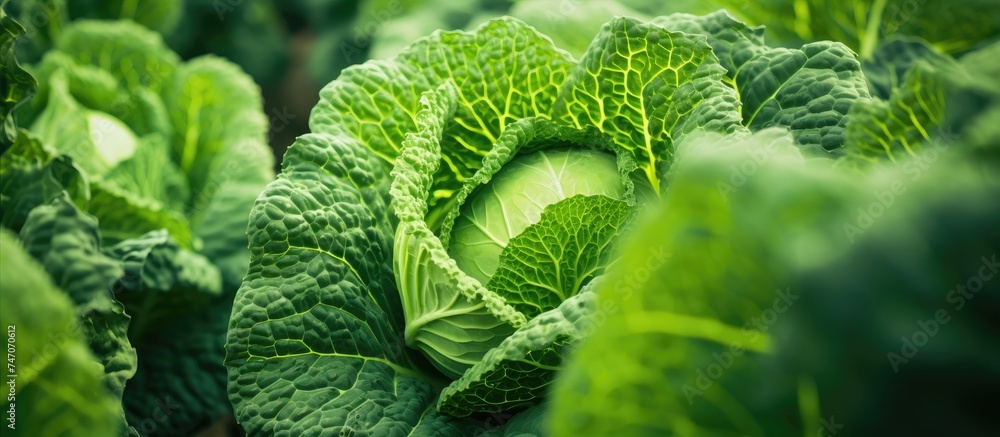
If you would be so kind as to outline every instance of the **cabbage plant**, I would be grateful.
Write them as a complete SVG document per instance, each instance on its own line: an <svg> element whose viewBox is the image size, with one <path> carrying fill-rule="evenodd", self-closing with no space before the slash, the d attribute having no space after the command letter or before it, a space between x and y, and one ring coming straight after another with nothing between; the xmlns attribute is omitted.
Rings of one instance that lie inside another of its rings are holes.
<svg viewBox="0 0 1000 437"><path fill-rule="evenodd" d="M260 196L250 216L251 269L236 297L227 343L230 395L239 421L250 434L466 435L481 432L536 432L545 416L544 397L564 358L597 324L593 288L601 282L621 235L630 228L642 206L668 195L675 150L684 140L709 134L740 136L769 127L785 128L797 146L810 155L831 156L844 150L848 111L855 102L871 100L855 54L838 42L811 43L799 49L771 48L763 43L761 28L749 28L721 12L705 16L673 15L647 22L621 17L607 22L578 60L554 45L549 38L514 18L495 19L470 32L441 30L413 43L394 58L351 67L324 88L310 118L311 133L300 137L284 156L281 175Z"/></svg>
<svg viewBox="0 0 1000 437"><path fill-rule="evenodd" d="M159 35L133 22L81 20L66 25L40 61L23 67L39 82L34 97L34 81L14 63L13 48L25 29L2 13L2 47L5 106L5 135L0 163L0 226L17 234L16 241L4 234L3 324L39 317L24 301L35 301L38 308L53 307L53 319L33 329L26 324L16 340L46 353L19 355L18 412L27 412L16 425L28 435L136 435L189 435L231 412L226 393L223 342L233 295L247 270L248 254L244 232L247 212L259 192L273 177L271 154L266 145L267 122L256 85L236 66L218 57L202 57L185 62L168 49ZM16 259L24 251L45 271L41 278L29 275L23 288L6 288L6 259ZM74 307L74 317L65 321L60 308L68 298ZM88 372L63 372L68 363L86 363ZM100 390L90 390L91 369L100 375ZM86 342L86 354L73 345L79 337ZM58 294L40 290L47 285Z"/></svg>

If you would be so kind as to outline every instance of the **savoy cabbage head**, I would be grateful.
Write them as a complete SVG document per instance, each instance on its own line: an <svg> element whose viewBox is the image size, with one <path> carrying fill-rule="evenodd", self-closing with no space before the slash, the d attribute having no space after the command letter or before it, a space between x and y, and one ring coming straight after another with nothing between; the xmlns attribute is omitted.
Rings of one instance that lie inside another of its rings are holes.
<svg viewBox="0 0 1000 437"><path fill-rule="evenodd" d="M795 151L816 157L843 155L850 107L871 98L859 62L845 45L828 42L809 43L800 49L766 47L761 28L750 28L720 11L706 16L672 15L646 22L622 17L607 22L578 60L520 20L507 17L489 21L473 31L439 31L414 43L394 57L349 68L325 88L310 118L311 133L300 137L284 156L282 174L262 192L250 216L251 268L236 297L227 344L230 395L239 421L251 434L465 435L486 432L537 432L548 410L542 402L565 356L595 328L595 294L622 234L632 227L639 210L668 194L676 150L681 143L713 133L721 138L742 137L766 128L784 128Z"/></svg>

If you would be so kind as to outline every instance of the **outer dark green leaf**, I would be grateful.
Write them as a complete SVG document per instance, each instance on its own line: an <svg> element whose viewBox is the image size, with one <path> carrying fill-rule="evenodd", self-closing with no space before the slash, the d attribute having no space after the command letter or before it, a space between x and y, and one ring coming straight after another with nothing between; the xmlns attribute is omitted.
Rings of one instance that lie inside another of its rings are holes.
<svg viewBox="0 0 1000 437"><path fill-rule="evenodd" d="M116 399L121 398L127 380L136 373L137 355L127 336L130 319L123 306L112 294L112 286L123 274L121 264L101 253L101 241L96 219L80 211L66 196L55 198L50 204L37 207L29 214L20 235L27 251L42 264L54 283L67 293L75 305L83 326L83 333L104 371L103 384Z"/></svg>
<svg viewBox="0 0 1000 437"><path fill-rule="evenodd" d="M0 127L0 151L5 151L10 144L16 140L16 124L12 114L17 107L33 95L37 87L36 80L19 66L15 54L15 47L18 37L24 34L25 28L6 13L7 0L0 3L0 123L3 123Z"/></svg>
<svg viewBox="0 0 1000 437"><path fill-rule="evenodd" d="M882 99L889 99L894 90L904 87L906 76L915 63L922 60L938 65L950 63L950 58L940 53L921 39L905 38L898 38L886 42L878 46L871 58L862 60L862 67L872 95Z"/></svg>
<svg viewBox="0 0 1000 437"><path fill-rule="evenodd" d="M135 344L140 359L135 377L129 380L124 393L124 405L129 423L143 435L169 435L188 434L205 427L230 410L226 390L225 372L223 367L225 330L231 309L230 297L222 297L222 279L218 268L201 255L179 247L164 230L151 232L141 237L124 241L105 251L108 255L123 262L124 274L115 287L116 293L130 314L140 315L130 324L129 337Z"/></svg>
<svg viewBox="0 0 1000 437"><path fill-rule="evenodd" d="M831 151L843 147L845 130L848 120L847 114L855 102L869 97L867 87L854 53L842 44L834 42L818 42L805 45L800 49L771 49L743 65L734 79L742 91L744 122L752 131L774 126L785 126L792 130L799 144L821 146L824 150Z"/></svg>
<svg viewBox="0 0 1000 437"><path fill-rule="evenodd" d="M435 383L414 367L403 343L403 316L391 266L394 222L388 199L388 175L383 161L356 140L343 136L312 134L301 137L285 156L284 171L277 181L270 184L254 206L250 219L251 267L246 280L236 296L226 347L230 397L238 420L250 434L275 435L336 435L343 433L378 435L461 435L460 423L445 419L434 411Z"/></svg>
<svg viewBox="0 0 1000 437"><path fill-rule="evenodd" d="M14 330L4 335L12 335L15 357L16 387L4 386L16 395L16 432L21 435L47 436L55 435L116 436L120 426L118 397L108 393L102 381L105 376L104 369L91 353L83 337L76 312L70 299L52 283L41 266L26 253L14 235L5 229L0 229L0 249L3 261L0 265L0 320L5 330L12 326Z"/></svg>
<svg viewBox="0 0 1000 437"><path fill-rule="evenodd" d="M226 373L223 365L226 331L232 304L229 298L217 299L208 306L181 314L143 337L135 345L140 358L135 376L126 385L123 400L127 421L142 435L166 436L177 435L193 435L209 426L223 416L232 414L232 407L228 399L226 388Z"/></svg>
<svg viewBox="0 0 1000 437"><path fill-rule="evenodd" d="M727 75L732 79L743 65L753 58L770 49L764 42L764 26L751 27L733 18L728 11L722 10L701 16L684 13L677 13L653 18L652 23L672 31L678 31L698 35L706 36L720 62L727 70Z"/></svg>
<svg viewBox="0 0 1000 437"><path fill-rule="evenodd" d="M935 138L944 117L947 91L942 79L951 65L934 65L928 62L920 62L908 70L901 85L893 91L887 100L878 99L866 102L858 102L850 111L850 121L847 126L846 138L849 151L869 159L886 158L894 162L905 156L916 156L925 142Z"/></svg>
<svg viewBox="0 0 1000 437"><path fill-rule="evenodd" d="M778 126L788 127L795 136L796 141L805 146L821 147L827 151L834 151L844 147L848 113L854 102L868 102L869 93L856 55L845 45L835 42L819 42L807 44L798 49L770 48L763 44L763 27L752 28L735 20L722 10L699 18L685 13L656 18L653 22L668 29L706 35L740 96L743 123L752 131Z"/></svg>
<svg viewBox="0 0 1000 437"><path fill-rule="evenodd" d="M138 238L126 240L105 251L109 256L122 262L124 270L123 278L115 285L116 292L130 314L142 314L142 319L131 322L129 337L135 339L141 339L146 330L185 313L197 313L222 294L222 281L218 268L203 256L178 246L164 229L148 233Z"/></svg>

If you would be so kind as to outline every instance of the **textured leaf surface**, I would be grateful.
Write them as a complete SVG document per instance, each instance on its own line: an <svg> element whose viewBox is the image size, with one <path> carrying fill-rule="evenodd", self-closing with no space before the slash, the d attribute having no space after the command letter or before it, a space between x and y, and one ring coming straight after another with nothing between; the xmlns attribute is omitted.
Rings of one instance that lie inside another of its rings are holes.
<svg viewBox="0 0 1000 437"><path fill-rule="evenodd" d="M529 317L535 317L559 306L565 300L579 292L587 281L602 274L618 239L625 229L633 211L626 202L603 196L589 196L577 195L551 205L542 213L540 220L512 239L500 256L500 266L486 287L503 296L511 306Z"/></svg>
<svg viewBox="0 0 1000 437"><path fill-rule="evenodd" d="M723 11L708 15L700 17L685 14L676 14L657 18L652 22L668 29L706 35L710 44L720 59L740 96L743 123L753 132L770 127L781 126L789 128L794 133L796 141L805 146L818 146L827 151L834 151L844 146L848 112L855 101L868 101L869 93L855 53L841 43L825 41L807 44L798 49L772 48L763 45L762 28L752 28L735 20Z"/></svg>
<svg viewBox="0 0 1000 437"><path fill-rule="evenodd" d="M122 263L124 271L122 278L115 285L116 293L130 314L141 314L143 319L132 321L129 333L130 338L140 339L146 330L184 313L196 313L208 305L210 301L222 294L222 280L218 268L203 256L178 246L165 230L149 232L138 238L126 240L108 249L105 253Z"/></svg>
<svg viewBox="0 0 1000 437"><path fill-rule="evenodd" d="M0 251L3 261L0 265L0 324L14 327L16 359L16 405L17 411L16 432L27 435L71 435L116 436L120 424L118 398L108 393L102 381L105 375L101 365L90 352L82 335L76 312L70 299L52 283L41 266L27 254L15 236L6 229L0 229Z"/></svg>
<svg viewBox="0 0 1000 437"><path fill-rule="evenodd" d="M901 86L895 88L887 100L876 99L871 101L857 103L850 111L851 120L847 127L847 138L849 151L871 160L885 158L895 161L905 156L916 156L924 143L936 137L945 112L946 89L941 77L948 69L948 64L935 66L927 62L920 62L908 70Z"/></svg>
<svg viewBox="0 0 1000 437"><path fill-rule="evenodd" d="M736 77L736 81L745 92L744 102L745 124L754 131L773 126L785 126L793 131L797 142L807 145L818 145L828 152L843 147L848 112L855 101L868 98L868 91L854 53L842 44L834 42L819 42L805 45L800 50L774 49L744 65Z"/></svg>
<svg viewBox="0 0 1000 437"><path fill-rule="evenodd" d="M84 336L88 341L91 350L97 357L105 373L103 382L108 391L117 399L121 398L127 380L136 372L137 355L127 336L130 317L125 313L124 306L112 296L111 285L123 275L122 265L101 253L101 242L96 220L82 212L65 197L59 197L49 204L37 207L29 215L20 235L27 251L43 265L55 284L66 292L76 306L78 315L81 319Z"/></svg>
<svg viewBox="0 0 1000 437"><path fill-rule="evenodd" d="M942 54L922 40L918 39L900 39L891 40L879 45L871 57L866 59L862 60L862 67L872 95L877 98L888 99L896 89L902 88L907 74L914 65L921 60L937 65L949 63L950 58Z"/></svg>
<svg viewBox="0 0 1000 437"><path fill-rule="evenodd" d="M250 271L235 300L226 346L230 396L238 420L250 434L286 435L355 433L377 435L459 435L458 424L440 417L433 408L436 395L435 384L414 368L403 344L403 316L391 266L394 222L388 199L388 176L384 163L361 143L344 136L312 134L301 137L285 156L283 174L266 188L251 212L250 233L252 252Z"/></svg>
<svg viewBox="0 0 1000 437"><path fill-rule="evenodd" d="M12 112L34 94L38 84L33 77L19 66L15 53L15 47L19 37L25 33L25 27L6 14L6 2L3 2L0 12L0 125L0 151L4 151L17 138L16 125Z"/></svg>
<svg viewBox="0 0 1000 437"><path fill-rule="evenodd" d="M454 416L463 417L478 411L504 411L535 404L546 393L565 357L579 341L593 329L590 317L596 307L596 294L586 291L566 299L556 308L535 317L508 337L460 378L444 389L438 402L438 410Z"/></svg>
<svg viewBox="0 0 1000 437"><path fill-rule="evenodd" d="M654 18L651 23L672 31L706 36L721 64L727 71L727 76L733 78L742 66L748 61L769 49L764 42L764 26L749 26L735 19L727 11L721 10L703 16L681 13L676 13Z"/></svg>
<svg viewBox="0 0 1000 437"><path fill-rule="evenodd" d="M488 290L478 281L464 273L446 251L441 240L433 233L424 219L429 207L426 200L432 185L432 177L441 161L439 141L446 121L455 110L456 92L451 83L446 83L433 92L427 92L421 100L423 108L418 114L418 130L408 138L392 172L391 196L393 209L400 222L395 234L393 269L401 297L406 324L405 339L408 345L424 352L438 369L450 377L458 377L517 327L526 323L525 317L504 302L503 298Z"/></svg>
<svg viewBox="0 0 1000 437"><path fill-rule="evenodd" d="M129 380L124 393L124 405L129 423L144 435L166 435L187 434L206 427L231 408L227 403L225 372L223 367L225 334L231 303L228 297L222 297L222 279L218 268L201 255L179 247L164 230L151 232L138 238L126 240L106 250L108 255L122 262L124 273L115 286L117 295L129 314L139 314L129 325L129 338L133 340L140 358L135 376Z"/></svg>
<svg viewBox="0 0 1000 437"><path fill-rule="evenodd" d="M666 31L661 27L626 18L616 18L603 26L600 32L560 89L553 116L576 127L595 126L612 137L618 146L632 153L652 186L659 192L661 175L672 161L674 139L683 135L698 131L729 133L740 130L738 96L722 82L725 72L704 38Z"/></svg>
<svg viewBox="0 0 1000 437"><path fill-rule="evenodd" d="M441 139L442 161L433 184L429 222L433 230L450 207L439 199L452 196L479 167L482 159L507 125L521 118L550 114L558 90L572 61L568 54L553 47L552 42L518 20L502 18L487 23L473 31L437 32L414 43L391 61L377 61L346 69L338 79L325 87L321 94L321 100L310 116L310 129L314 132L339 133L351 136L365 144L390 164L399 155L406 132L415 132L420 95L448 80L455 82L457 90L456 110Z"/></svg>

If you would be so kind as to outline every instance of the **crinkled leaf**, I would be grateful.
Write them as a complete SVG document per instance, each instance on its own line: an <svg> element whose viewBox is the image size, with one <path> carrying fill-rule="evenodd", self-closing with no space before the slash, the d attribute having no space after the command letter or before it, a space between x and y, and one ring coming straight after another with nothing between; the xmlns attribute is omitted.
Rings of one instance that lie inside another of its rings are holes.
<svg viewBox="0 0 1000 437"><path fill-rule="evenodd" d="M605 25L561 87L553 116L576 127L595 126L612 137L618 146L631 153L653 187L659 192L661 179L672 160L675 139L696 131L730 133L741 129L737 95L721 81L725 73L704 37L671 32L657 26L626 18L616 18Z"/></svg>
<svg viewBox="0 0 1000 437"><path fill-rule="evenodd" d="M424 219L429 207L427 200L437 166L441 163L439 142L445 124L456 108L456 91L450 83L446 83L435 91L426 93L421 100L423 108L418 114L418 129L407 137L402 151L391 174L393 181L390 191L393 209L400 222L395 233L393 268L401 296L406 323L405 340L409 346L423 351L437 368L447 375L457 377L526 320L524 316L505 303L502 297L484 288L480 282L462 272Z"/></svg>
<svg viewBox="0 0 1000 437"><path fill-rule="evenodd" d="M708 14L700 16L684 13L676 13L655 18L650 22L669 30L706 36L722 66L727 69L727 75L732 79L744 64L761 53L769 50L764 41L764 26L751 27L735 19L725 9Z"/></svg>
<svg viewBox="0 0 1000 437"><path fill-rule="evenodd" d="M251 258L249 274L236 296L226 346L230 396L238 422L251 434L337 434L341 432L384 435L411 434L462 435L460 424L438 415L433 407L436 395L435 383L414 367L403 342L403 316L391 265L394 223L388 197L388 175L383 161L358 141L343 135L311 134L300 137L285 155L283 174L269 185L253 207L250 220Z"/></svg>
<svg viewBox="0 0 1000 437"><path fill-rule="evenodd" d="M451 197L461 186L462 181L472 175L505 126L521 118L550 114L557 90L571 64L571 58L532 28L515 19L501 18L489 22L472 31L437 32L414 43L392 60L371 62L347 69L321 92L321 101L310 116L310 127L313 132L340 133L355 137L391 164L401 151L405 133L415 131L420 94L449 80L457 86L456 112L441 138L442 162L435 176L428 219L433 230L450 207L443 199Z"/></svg>
<svg viewBox="0 0 1000 437"><path fill-rule="evenodd" d="M897 38L879 45L871 57L866 59L862 60L862 68L869 86L872 96L885 100L890 98L894 91L904 87L906 76L915 63L921 60L937 65L950 63L950 58L940 53L921 39L909 38Z"/></svg>
<svg viewBox="0 0 1000 437"><path fill-rule="evenodd" d="M743 104L744 123L754 132L774 125L788 127L793 133L799 144L819 146L829 152L844 146L844 133L848 120L847 114L856 101L869 99L868 89L854 53L842 44L834 42L818 42L805 45L800 49L773 49L765 52L744 64L736 74L735 81L740 90Z"/></svg>
<svg viewBox="0 0 1000 437"><path fill-rule="evenodd" d="M231 409L226 392L226 378L223 366L225 333L231 309L230 298L222 297L222 279L218 268L203 256L179 247L164 229L125 241L105 251L108 255L121 260L125 273L116 285L116 293L130 314L142 315L131 322L129 337L136 341L137 352L140 358L136 374L125 387L124 405L129 422L143 434L158 435L188 434L204 428Z"/></svg>
<svg viewBox="0 0 1000 437"><path fill-rule="evenodd" d="M481 160L507 125L521 118L548 114L556 98L556 94L571 64L569 55L551 44L550 40L522 22L511 18L499 18L485 23L472 32L437 32L412 44L397 57L398 61L406 62L420 70L433 86L449 80L455 84L457 95L455 111L444 130L441 140L442 156L449 165L440 167L442 171L452 173L451 180L460 182L478 168Z"/></svg>
<svg viewBox="0 0 1000 437"><path fill-rule="evenodd" d="M0 225L17 232L21 229L30 211L36 207L50 202L66 193L75 201L85 205L89 199L89 189L85 179L81 176L80 171L68 156L60 156L53 159L40 143L26 131L20 130L16 141L0 158Z"/></svg>
<svg viewBox="0 0 1000 437"><path fill-rule="evenodd" d="M599 195L595 196L577 195L548 206L542 214L540 220L512 239L500 255L499 267L486 286L506 299L507 303L528 317L538 317L541 313L557 308L562 302L579 292L589 280L602 274L618 239L625 230L633 211L626 202Z"/></svg>
<svg viewBox="0 0 1000 437"><path fill-rule="evenodd" d="M40 262L55 284L67 293L75 305L77 314L81 320L83 333L92 352L104 370L103 384L115 399L121 399L126 382L136 373L137 355L127 336L130 319L123 306L112 294L111 286L124 274L120 263L101 253L101 240L96 220L79 210L65 195L31 211L20 234L27 251ZM124 421L124 414L119 405L119 411Z"/></svg>
<svg viewBox="0 0 1000 437"><path fill-rule="evenodd" d="M928 62L919 62L906 71L902 85L894 89L887 100L876 99L857 103L850 109L850 121L847 126L846 136L848 151L869 160L884 158L895 161L905 156L916 156L925 142L935 138L945 113L946 89L941 77L948 69L949 64L935 65Z"/></svg>
<svg viewBox="0 0 1000 437"><path fill-rule="evenodd" d="M508 337L461 377L443 390L437 404L438 410L453 416L462 417L480 411L504 411L535 404L546 393L565 357L579 341L593 329L590 317L596 307L596 294L586 291L567 299L557 307L535 317Z"/></svg>
<svg viewBox="0 0 1000 437"><path fill-rule="evenodd" d="M26 253L14 235L5 229L0 229L0 249L3 261L0 265L0 321L5 327L12 326L16 359L16 385L8 387L16 397L16 431L22 434L39 436L62 435L117 436L116 429L121 425L118 418L120 410L118 398L107 392L102 380L105 375L102 366L89 351L85 340L82 336L77 314L70 299L54 285L41 266Z"/></svg>
<svg viewBox="0 0 1000 437"><path fill-rule="evenodd" d="M17 139L16 124L13 112L36 92L37 83L33 77L19 66L15 53L15 46L18 40L25 32L25 27L6 14L6 0L0 4L0 45L0 151L5 151L9 145Z"/></svg>
<svg viewBox="0 0 1000 437"><path fill-rule="evenodd" d="M133 339L141 339L148 329L185 313L197 313L222 293L222 281L219 269L203 256L178 246L165 230L157 230L139 237L123 241L105 251L108 256L121 261L125 272L115 286L116 293L130 314L141 314L143 318L132 322L129 335Z"/></svg>
<svg viewBox="0 0 1000 437"><path fill-rule="evenodd" d="M868 101L869 93L855 53L841 43L825 41L807 44L798 49L772 48L763 45L762 28L752 28L735 20L723 11L705 16L697 17L686 14L676 14L657 18L653 22L668 29L706 35L715 52L719 57L740 96L743 123L753 132L770 127L781 126L789 128L795 136L796 141L805 146L820 147L827 151L834 151L844 147L848 113L854 102Z"/></svg>

